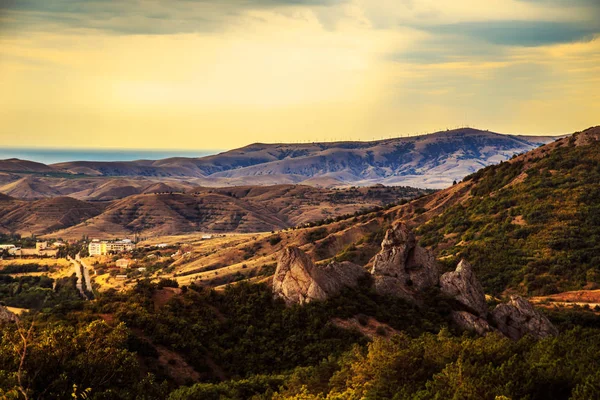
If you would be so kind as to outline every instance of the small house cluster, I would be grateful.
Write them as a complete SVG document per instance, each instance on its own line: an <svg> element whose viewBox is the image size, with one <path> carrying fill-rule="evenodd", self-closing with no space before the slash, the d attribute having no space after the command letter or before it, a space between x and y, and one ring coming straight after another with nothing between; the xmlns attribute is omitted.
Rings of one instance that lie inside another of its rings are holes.
<svg viewBox="0 0 600 400"><path fill-rule="evenodd" d="M22 248L17 246L13 244L0 244L0 252L6 251L9 256L31 257L38 256L55 257L57 253L59 247L65 246L65 242L57 241L53 243L49 243L46 241L39 241L35 243L35 248Z"/></svg>

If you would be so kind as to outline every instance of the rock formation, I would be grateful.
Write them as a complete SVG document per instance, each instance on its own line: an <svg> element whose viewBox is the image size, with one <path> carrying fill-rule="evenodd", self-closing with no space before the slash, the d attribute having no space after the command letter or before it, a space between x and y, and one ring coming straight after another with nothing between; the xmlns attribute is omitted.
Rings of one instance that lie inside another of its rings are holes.
<svg viewBox="0 0 600 400"><path fill-rule="evenodd" d="M443 274L440 279L440 288L443 293L455 299L463 305L476 316L486 318L488 311L485 295L483 288L473 272L471 265L466 260L461 260L455 271Z"/></svg>
<svg viewBox="0 0 600 400"><path fill-rule="evenodd" d="M301 304L316 300L324 300L338 293L345 287L352 287L357 285L359 278L365 275L364 268L349 262L333 262L325 266L318 266L301 250L295 247L288 247L283 251L273 278L273 289L275 296L283 298L287 304Z"/></svg>
<svg viewBox="0 0 600 400"><path fill-rule="evenodd" d="M453 311L451 314L452 319L457 326L463 330L473 331L480 335L484 335L495 330L488 322L486 319L477 316L470 313L466 311Z"/></svg>
<svg viewBox="0 0 600 400"><path fill-rule="evenodd" d="M503 304L499 304L492 312L490 318L500 332L512 339L517 340L528 334L538 338L543 338L549 336L558 334L558 330L553 325L544 315L535 310L531 303L519 296L511 296L510 302Z"/></svg>
<svg viewBox="0 0 600 400"><path fill-rule="evenodd" d="M457 302L451 315L454 322L460 329L473 331L481 335L497 330L515 341L528 334L540 338L557 334L557 330L545 316L537 311L528 301L518 296L513 296L508 303L499 305L489 314L484 291L471 266L467 261L461 260L455 271L445 273L440 277L438 266L434 256L431 252L417 245L416 238L404 224L397 224L388 230L381 246L381 251L375 257L371 273L375 289L379 294L395 296L419 304L424 290L439 285L440 291ZM295 247L288 247L282 252L273 280L273 290L275 295L284 299L287 304L301 304L315 300L324 300L339 293L343 288L356 286L359 280L365 273L363 268L355 264L347 262L333 262L325 266L316 265L304 252Z"/></svg>
<svg viewBox="0 0 600 400"><path fill-rule="evenodd" d="M397 224L392 228L388 230L381 246L381 251L376 255L371 273L373 277L376 291L381 294L392 295L404 298L410 301L415 301L420 291L437 285L439 280L439 273L436 260L431 252L417 245L415 235L403 224Z"/></svg>
<svg viewBox="0 0 600 400"><path fill-rule="evenodd" d="M0 306L0 324L6 322L16 322L18 318L15 314L10 311L5 307L1 305Z"/></svg>

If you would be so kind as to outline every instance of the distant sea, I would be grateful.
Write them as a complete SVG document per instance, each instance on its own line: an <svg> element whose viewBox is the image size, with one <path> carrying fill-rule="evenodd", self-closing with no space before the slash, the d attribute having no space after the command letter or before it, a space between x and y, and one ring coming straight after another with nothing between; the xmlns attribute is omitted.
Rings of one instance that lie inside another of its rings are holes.
<svg viewBox="0 0 600 400"><path fill-rule="evenodd" d="M126 161L143 160L155 160L173 157L201 157L218 153L222 150L199 150L195 151L185 150L120 150L98 149L61 149L17 148L0 148L0 160L14 158L50 164L71 161Z"/></svg>

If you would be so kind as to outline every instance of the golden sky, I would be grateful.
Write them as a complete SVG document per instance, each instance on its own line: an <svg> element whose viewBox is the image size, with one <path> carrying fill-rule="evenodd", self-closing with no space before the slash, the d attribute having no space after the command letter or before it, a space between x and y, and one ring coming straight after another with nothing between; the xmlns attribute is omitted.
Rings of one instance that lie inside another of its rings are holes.
<svg viewBox="0 0 600 400"><path fill-rule="evenodd" d="M563 134L600 124L600 0L185 0L0 0L0 144L9 147L98 147L172 149L227 149L255 142L362 140L427 132L467 125L504 133Z"/></svg>

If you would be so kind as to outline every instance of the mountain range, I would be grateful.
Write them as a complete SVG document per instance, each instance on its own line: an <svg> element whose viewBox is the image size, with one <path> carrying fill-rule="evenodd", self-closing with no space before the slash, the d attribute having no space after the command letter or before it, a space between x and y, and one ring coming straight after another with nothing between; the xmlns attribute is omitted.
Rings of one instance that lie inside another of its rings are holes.
<svg viewBox="0 0 600 400"><path fill-rule="evenodd" d="M396 186L408 181L422 187L450 186L456 181L490 163L496 163L554 141L555 137L514 136L470 129L460 129L416 137L392 139L373 142L352 142L297 144L256 144L216 155L199 158L173 158L154 161L110 162L72 162L49 165L14 159L0 161L0 192L6 195L0 201L0 232L9 233L48 235L65 238L96 237L126 237L137 233L148 237L198 231L213 232L261 232L283 229L319 220L338 217L424 195L428 191L405 186ZM383 182L392 186L363 186ZM350 184L356 184L360 189L349 188ZM338 185L344 189L325 188ZM226 187L214 187L221 182Z"/></svg>
<svg viewBox="0 0 600 400"><path fill-rule="evenodd" d="M58 186L54 179L114 177L147 179L148 186L158 180L180 181L189 186L213 186L300 184L325 187L336 187L356 185L365 186L377 184L410 186L437 189L444 188L485 166L507 160L516 154L525 152L557 139L552 136L537 136L507 135L468 128L463 128L419 136L389 139L369 142L343 142L296 144L255 144L214 155L197 158L180 157L157 160L144 160L121 162L72 161L49 165L16 159L0 160L0 192L17 196L22 186L32 185L31 179L20 182L24 175L42 177L37 185L48 184L53 187ZM24 189L24 198L48 197L56 195L50 191ZM139 194L145 191L139 184L126 184ZM88 181L79 180L78 188L87 185ZM84 199L86 194L79 193L76 197ZM92 179L89 184L94 186L98 180ZM72 195L63 191L59 195Z"/></svg>

